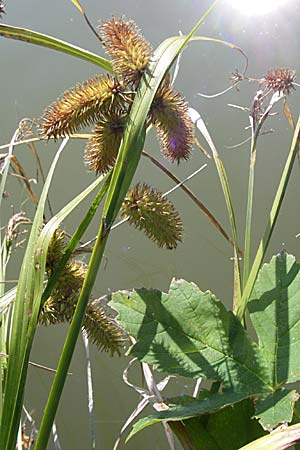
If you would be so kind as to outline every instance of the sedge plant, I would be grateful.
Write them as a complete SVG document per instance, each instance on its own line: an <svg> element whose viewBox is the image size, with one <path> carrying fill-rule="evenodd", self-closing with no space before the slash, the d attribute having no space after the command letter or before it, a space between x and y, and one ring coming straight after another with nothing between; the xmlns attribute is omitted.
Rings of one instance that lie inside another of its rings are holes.
<svg viewBox="0 0 300 450"><path fill-rule="evenodd" d="M0 35L40 45L75 56L97 65L110 72L86 81L67 92L46 110L40 123L42 137L18 141L19 129L14 136L3 164L1 188L3 192L12 157L13 147L21 142L43 139L63 139L46 178L33 220L17 287L10 292L2 294L1 351L0 359L2 376L0 408L1 412L0 440L3 450L15 449L20 422L30 354L37 325L70 321L70 327L56 372L35 445L36 450L46 448L52 426L78 336L82 328L100 348L117 353L124 337L118 328L91 299L92 290L110 232L119 211L160 246L171 249L176 247L182 236L181 220L173 205L156 190L145 184L141 184L129 190L142 153L147 129L152 125L156 128L164 155L173 162L188 159L194 139L194 129L184 97L173 89L168 72L173 63L217 3L215 1L187 36L168 38L153 52L150 45L141 35L134 22L113 18L102 25L98 37L112 61L67 43L33 31L0 24ZM93 123L95 127L86 147L85 160L87 167L98 175L97 179L45 224L44 213L48 193L56 166L70 136L85 126ZM98 235L87 267L70 257L102 201L104 201ZM85 217L68 243L61 227L63 221L83 199L96 189L100 189ZM198 205L220 230L223 229L199 200ZM5 279L6 260L1 259L1 280ZM199 37L194 39L221 42L235 49L232 44L210 38ZM75 5L84 13L77 0Z"/></svg>
<svg viewBox="0 0 300 450"><path fill-rule="evenodd" d="M173 250L181 240L183 229L179 215L172 204L153 187L141 183L130 187L143 151L146 134L151 126L156 129L164 156L173 163L188 159L195 139L194 128L185 99L172 85L169 73L171 66L190 40L218 42L237 49L233 44L211 38L193 36L215 5L215 1L187 36L168 38L154 51L141 34L134 22L115 18L103 23L99 34L93 29L112 61L56 39L28 30L0 24L0 35L40 45L70 54L100 66L108 72L81 83L64 93L62 97L47 108L40 122L42 136L35 139L63 139L46 179L31 228L18 285L12 292L2 292L1 355L1 404L0 440L3 450L15 449L20 421L31 349L37 325L69 321L70 326L48 399L35 446L37 450L46 448L76 343L82 328L101 349L118 352L125 338L117 323L108 317L91 297L93 287L113 225L119 213L161 247ZM233 312L227 311L211 292L202 292L195 284L173 279L168 293L143 289L129 293L119 292L113 295L111 306L118 311L118 321L133 341L130 353L145 365L150 364L160 371L196 378L204 377L213 382L210 391L201 389L196 398L183 397L164 401L162 410L141 420L135 425L131 435L151 424L167 421L185 449L215 448L230 449L287 448L300 438L299 424L261 438L267 431L272 431L281 423L297 422L297 391L288 385L300 379L297 351L299 342L298 319L299 266L291 255L281 254L262 267L263 260L275 225L298 149L300 118L296 123L291 146L270 213L269 220L252 265L250 259L252 209L257 142L263 125L275 103L290 92L294 85L294 73L285 69L268 72L263 81L267 91L257 94L250 115L252 133L243 275L239 258L244 252L239 245L233 204L225 167L203 121L198 121L197 125L210 147L222 187L231 225L230 237L210 212L189 190L185 191L233 246L234 262ZM45 224L44 210L55 167L68 140L85 126L91 124L95 127L88 139L84 157L87 168L97 174L96 180ZM73 252L102 202L102 211L98 234L87 266L73 258ZM95 190L99 191L84 218L68 243L61 223L85 197ZM16 134L11 141L2 171L2 194L17 138ZM254 341L245 328L247 310L259 341ZM6 259L1 258L1 279L5 279ZM91 26L80 4L73 1ZM261 98L269 98L269 103L265 108ZM7 305L11 305L10 315L5 314ZM225 440L224 426L230 424ZM264 325L267 320L273 325L267 329Z"/></svg>

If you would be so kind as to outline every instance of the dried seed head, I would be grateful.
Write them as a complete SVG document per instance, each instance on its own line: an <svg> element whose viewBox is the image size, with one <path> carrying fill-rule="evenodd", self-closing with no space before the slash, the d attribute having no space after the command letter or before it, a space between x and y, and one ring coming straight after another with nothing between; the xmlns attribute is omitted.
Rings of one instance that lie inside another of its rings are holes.
<svg viewBox="0 0 300 450"><path fill-rule="evenodd" d="M150 110L150 120L155 126L157 130L161 145L163 154L172 162L176 161L179 163L181 159L187 160L191 152L191 147L194 141L194 127L188 112L188 106L184 97L179 93L173 90L172 86L165 82L158 91L155 97Z"/></svg>
<svg viewBox="0 0 300 450"><path fill-rule="evenodd" d="M111 56L115 73L127 84L131 83L137 84L143 74L152 54L152 49L150 45L141 34L139 29L134 21L125 21L122 17L116 21L114 17L112 19L104 23L100 28L101 35L103 40L103 44L107 53Z"/></svg>
<svg viewBox="0 0 300 450"><path fill-rule="evenodd" d="M117 80L108 75L98 76L81 84L76 85L73 89L66 91L62 97L48 107L42 118L42 132L45 137L52 137L56 138L65 136L75 132L82 127L90 124L98 119L102 112L114 106L124 106L127 100L131 99L124 94L121 86Z"/></svg>
<svg viewBox="0 0 300 450"><path fill-rule="evenodd" d="M178 242L182 241L182 233L183 229L181 220L178 213L171 202L164 198L162 194L154 189L152 189L146 184L137 184L134 189L129 192L123 202L121 210L121 216L129 218L129 223L134 225L138 229L143 230L150 239L157 243L159 247L165 247L169 249L176 248Z"/></svg>
<svg viewBox="0 0 300 450"><path fill-rule="evenodd" d="M282 93L288 96L295 88L293 84L295 79L295 71L287 68L278 68L276 69L270 69L264 77L263 81L266 85L267 89L273 90L275 92Z"/></svg>
<svg viewBox="0 0 300 450"><path fill-rule="evenodd" d="M88 141L84 157L85 163L89 170L94 171L97 173L106 173L113 165L117 156L120 144L122 139L126 121L126 113L116 110L112 110L101 115L93 131L94 135Z"/></svg>
<svg viewBox="0 0 300 450"><path fill-rule="evenodd" d="M13 241L16 241L20 234L24 234L24 231L20 231L20 227L24 225L28 225L32 223L30 219L26 217L25 213L24 212L20 212L15 214L9 219L6 230L6 232L5 232L7 244L11 245Z"/></svg>

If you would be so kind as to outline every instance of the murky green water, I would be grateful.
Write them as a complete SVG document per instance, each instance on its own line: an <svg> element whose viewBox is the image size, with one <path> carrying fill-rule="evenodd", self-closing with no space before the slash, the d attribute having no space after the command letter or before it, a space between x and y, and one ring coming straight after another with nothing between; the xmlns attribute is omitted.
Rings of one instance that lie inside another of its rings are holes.
<svg viewBox="0 0 300 450"><path fill-rule="evenodd" d="M99 273L94 295L100 296L110 291L142 286L166 289L173 276L195 281L203 290L212 289L227 305L231 305L232 265L230 247L182 192L176 191L172 199L181 213L185 227L184 243L175 251L160 250L140 233L125 225L117 229L111 237L106 250L107 264ZM244 129L248 124L247 113L229 107L228 103L249 106L257 89L257 84L241 84L239 92L235 89L220 97L210 100L199 97L197 93L214 93L227 87L230 74L236 69L241 70L244 62L238 53L224 47L202 42L191 44L184 53L176 86L189 100L191 106L200 111L222 156L227 169L234 200L241 242L243 234L247 180L248 145L232 149L226 148L244 140L250 132ZM0 39L1 69L0 144L8 142L22 117L38 117L45 107L59 96L62 91L97 73L97 67L52 51L16 42ZM300 73L299 52L299 35L300 19L299 8L296 0L290 2L275 14L250 18L233 12L226 1L222 2L200 30L200 34L227 40L243 47L249 58L248 76L260 78L272 67L291 67ZM136 21L154 47L167 37L182 32L188 32L211 2L198 0L111 1L107 2L92 1L83 3L87 13L94 23L99 19L123 15ZM95 421L97 450L112 449L113 443L123 423L138 401L138 396L123 383L121 374L127 363L127 358L112 359L92 348L93 375L95 394ZM26 1L8 1L5 23L26 27L58 37L103 55L102 49L70 1ZM254 219L256 240L262 233L291 139L291 135L280 106L276 109L281 113L272 119L267 128L274 128L274 132L261 138L258 150ZM79 342L61 404L57 420L58 431L63 449L81 450L89 448L86 389L83 344ZM94 178L87 173L82 161L84 142L70 142L58 167L51 195L51 201L54 212L58 210ZM199 150L195 149L192 160L172 168L178 177L183 178L208 161L208 167L188 184L192 189L228 229L228 221L221 190L213 163L206 160ZM300 231L299 208L299 168L296 165L269 254L285 249L300 256L299 240L296 236ZM59 327L39 330L33 351L32 360L52 367L56 366L66 329ZM38 424L51 382L51 375L31 367L26 403ZM157 426L132 440L127 446L128 450L149 449L167 449L161 429ZM172 183L146 160L142 160L136 179L148 182L163 191L172 187ZM15 153L33 177L33 160L26 147L19 147ZM58 145L42 144L38 146L43 164L47 167ZM7 199L7 208L12 204L15 211L26 208L22 201L26 198L19 191ZM145 148L162 161L155 137L150 135ZM290 104L296 118L300 109L300 88L290 97ZM83 213L82 209L67 221L67 228L72 231ZM190 388L183 383L173 381L173 394ZM97 229L97 219L86 237L93 237ZM11 277L16 276L13 266L10 270Z"/></svg>

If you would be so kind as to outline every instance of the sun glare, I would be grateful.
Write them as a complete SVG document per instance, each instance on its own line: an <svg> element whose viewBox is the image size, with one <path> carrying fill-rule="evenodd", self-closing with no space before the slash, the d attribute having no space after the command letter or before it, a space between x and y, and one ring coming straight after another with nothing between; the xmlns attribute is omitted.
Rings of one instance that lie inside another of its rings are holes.
<svg viewBox="0 0 300 450"><path fill-rule="evenodd" d="M286 0L231 0L231 4L234 8L247 15L261 15L273 12L288 1Z"/></svg>

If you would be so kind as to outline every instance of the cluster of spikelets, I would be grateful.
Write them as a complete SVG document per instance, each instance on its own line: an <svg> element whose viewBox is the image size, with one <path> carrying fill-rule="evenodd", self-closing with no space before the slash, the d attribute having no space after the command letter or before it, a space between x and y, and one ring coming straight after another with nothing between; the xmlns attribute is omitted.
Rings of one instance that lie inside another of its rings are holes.
<svg viewBox="0 0 300 450"><path fill-rule="evenodd" d="M67 92L47 109L42 119L42 130L45 137L59 138L76 132L82 127L94 123L95 127L85 150L84 161L89 170L99 173L106 173L114 165L137 87L152 57L152 48L142 35L133 21L126 21L122 18L117 20L113 18L100 26L101 39L105 50L112 59L114 75L100 75L76 86ZM194 140L194 127L188 112L188 106L184 97L173 89L168 74L158 90L150 108L146 125L155 125L163 153L168 160L178 163L189 158ZM123 205L122 214L139 229L143 229L147 235L161 247L175 248L182 235L182 223L172 204L159 193L145 185L138 185L128 195Z"/></svg>
<svg viewBox="0 0 300 450"><path fill-rule="evenodd" d="M85 154L85 162L88 168L98 173L106 173L114 164L128 116L136 90L138 84L143 75L152 56L152 49L150 44L146 41L133 21L126 21L122 18L117 20L113 18L100 26L100 33L104 49L112 59L114 71L114 77L110 75L100 75L76 86L67 92L47 109L42 119L42 131L44 136L58 138L76 132L85 125L96 124L93 136L88 142ZM194 139L194 128L188 113L188 104L182 95L174 90L170 83L169 79L165 79L154 100L148 118L148 124L152 123L157 129L163 153L169 160L178 162L183 159L188 159Z"/></svg>
<svg viewBox="0 0 300 450"><path fill-rule="evenodd" d="M39 322L46 325L70 322L73 316L74 312L87 269L86 265L80 261L76 261L71 259L65 267L49 297L42 307L40 313ZM108 316L97 300L91 300L88 304L83 322L83 327L91 341L100 349L104 350L112 354L119 353L121 348L124 344L124 335L113 319ZM54 234L49 246L47 257L46 270L48 278L53 274L65 250L65 233L59 228Z"/></svg>

